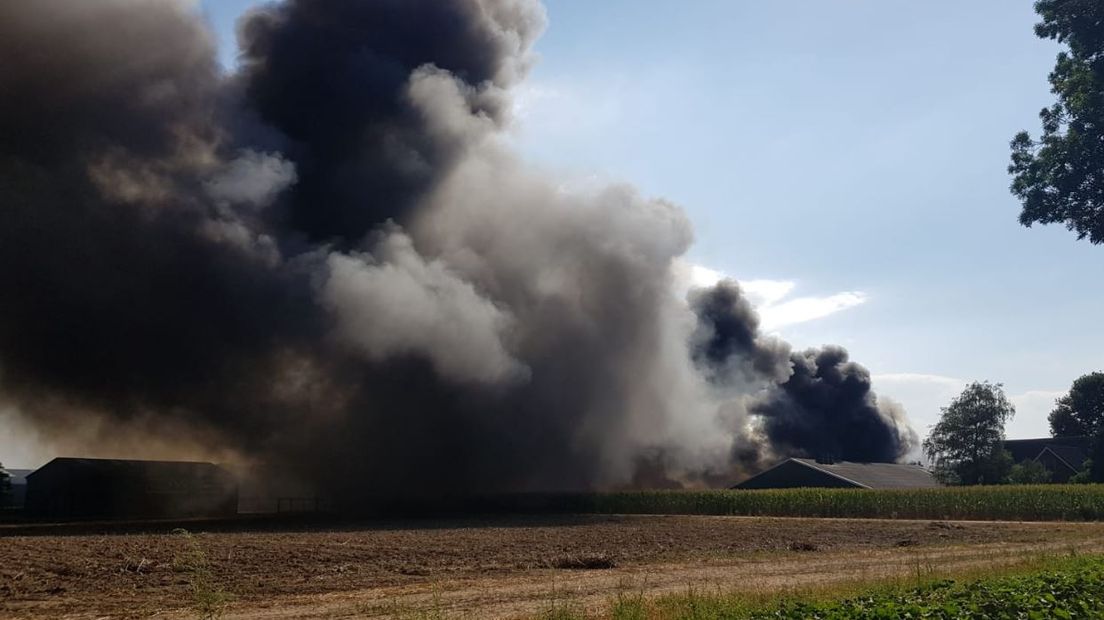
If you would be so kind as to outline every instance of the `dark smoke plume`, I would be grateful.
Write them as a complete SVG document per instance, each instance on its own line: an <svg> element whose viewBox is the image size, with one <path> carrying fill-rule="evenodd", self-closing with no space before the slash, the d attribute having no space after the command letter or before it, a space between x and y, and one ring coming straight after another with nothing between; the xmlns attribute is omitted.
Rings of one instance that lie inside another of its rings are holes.
<svg viewBox="0 0 1104 620"><path fill-rule="evenodd" d="M864 367L849 360L848 352L837 345L792 354L793 375L751 407L751 412L763 419L763 427L775 451L821 458L862 462L893 462L905 456L916 444L917 438L898 407L887 402L880 402L872 391L869 373Z"/></svg>
<svg viewBox="0 0 1104 620"><path fill-rule="evenodd" d="M420 110L409 105L406 88L413 72L429 65L478 90L465 102L466 112L501 124L509 102L497 90L511 85L525 73L529 63L527 48L543 28L542 12L530 3L493 1L379 0L368 2L305 0L272 5L252 12L240 23L242 78L251 105L262 121L286 137L285 154L295 162L299 180L285 195L290 226L314 239L355 243L379 223L391 217L404 224L420 197L461 158L466 143L435 135Z"/></svg>
<svg viewBox="0 0 1104 620"><path fill-rule="evenodd" d="M162 0L11 0L0 5L0 397L41 433L131 455L168 442L251 460L289 463L325 490L359 495L599 488L652 480L673 484L721 480L764 457L817 451L816 435L842 458L898 458L908 442L879 425L887 414L870 392L864 371L827 350L813 360L758 334L754 313L733 287L698 294L689 306L674 296L673 265L691 244L691 228L679 208L621 186L572 194L520 162L500 138L510 112L509 88L525 76L544 12L534 0L289 0L252 11L240 21L241 69L227 76L217 66L211 32L185 1ZM858 435L883 444L862 449L844 440Z"/></svg>
<svg viewBox="0 0 1104 620"><path fill-rule="evenodd" d="M748 409L772 457L786 455L863 462L896 462L917 445L917 438L899 407L888 401L880 402L872 390L869 372L859 364L850 361L846 349L836 346L791 353L789 345L759 334L757 316L735 282L723 281L712 288L693 292L690 305L698 316L698 334L693 351L695 360L709 372L715 383L729 381L736 377L763 378L762 388L749 402ZM738 444L737 462L753 463L764 459L762 452L748 451Z"/></svg>

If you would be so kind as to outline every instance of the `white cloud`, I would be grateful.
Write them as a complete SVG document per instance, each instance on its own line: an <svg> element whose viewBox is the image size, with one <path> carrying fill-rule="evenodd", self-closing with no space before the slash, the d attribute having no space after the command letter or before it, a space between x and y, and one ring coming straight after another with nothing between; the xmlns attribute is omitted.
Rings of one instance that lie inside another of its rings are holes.
<svg viewBox="0 0 1104 620"><path fill-rule="evenodd" d="M808 296L786 299L796 287L796 282L785 280L755 279L739 281L739 285L759 314L762 328L768 332L782 327L816 320L865 303L869 297L862 291L846 291L827 296ZM710 287L729 276L720 271L689 262L680 262L675 265L676 293L683 297L688 289L695 287Z"/></svg>
<svg viewBox="0 0 1104 620"><path fill-rule="evenodd" d="M542 106L555 106L556 102L567 98L564 92L560 89L547 84L531 83L527 82L514 88L512 92L512 110L515 117L523 122L529 118L536 112L541 110Z"/></svg>
<svg viewBox="0 0 1104 620"><path fill-rule="evenodd" d="M790 281L767 280L761 279L740 282L740 286L755 306L772 306L784 298L795 288L796 284Z"/></svg>
<svg viewBox="0 0 1104 620"><path fill-rule="evenodd" d="M684 277L688 278L690 286L699 287L709 287L714 285L726 277L724 273L706 267L698 264L688 263L681 263L675 267L685 271Z"/></svg>
<svg viewBox="0 0 1104 620"><path fill-rule="evenodd" d="M1006 433L1011 437L1041 437L1050 435L1048 415L1054 406L1054 401L1067 393L1063 391L1031 390L1018 394L1008 396L1016 408L1017 412L1013 419L1006 427Z"/></svg>
<svg viewBox="0 0 1104 620"><path fill-rule="evenodd" d="M773 305L767 305L759 309L763 329L772 330L783 326L801 323L825 317L843 310L860 305L866 302L867 298L864 293L857 291L837 293L826 297L801 297Z"/></svg>
<svg viewBox="0 0 1104 620"><path fill-rule="evenodd" d="M966 382L957 378L933 374L908 373L873 374L872 379L875 392L881 397L888 397L899 403L904 407L915 427L922 437L927 435L928 429L939 421L942 407L946 406L965 386Z"/></svg>
<svg viewBox="0 0 1104 620"><path fill-rule="evenodd" d="M964 380L940 375L916 373L887 373L883 374L874 375L873 379L879 382L902 384L916 384L941 386L945 387L950 386L959 391L965 384Z"/></svg>
<svg viewBox="0 0 1104 620"><path fill-rule="evenodd" d="M560 140L594 135L617 125L623 118L623 103L626 99L624 81L617 77L598 83L571 83L560 81L538 81L530 80L512 89L512 115L517 122L513 125L514 137L524 141L552 138Z"/></svg>
<svg viewBox="0 0 1104 620"><path fill-rule="evenodd" d="M914 373L888 373L872 375L875 391L880 395L885 395L902 404L923 436L930 426L938 422L942 409L966 387L967 380L943 375ZM1006 436L1010 438L1023 438L1044 437L1049 435L1049 425L1047 416L1053 407L1054 400L1065 393L1061 391L1041 390L1028 390L1007 395L1016 409L1016 415L1005 425Z"/></svg>

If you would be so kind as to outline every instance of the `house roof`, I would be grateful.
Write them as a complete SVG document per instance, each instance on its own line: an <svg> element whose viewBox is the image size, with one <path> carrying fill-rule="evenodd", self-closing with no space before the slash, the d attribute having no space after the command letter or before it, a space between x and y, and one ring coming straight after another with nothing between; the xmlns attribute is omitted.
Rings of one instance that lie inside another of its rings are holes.
<svg viewBox="0 0 1104 620"><path fill-rule="evenodd" d="M928 470L916 465L893 463L860 463L850 462L820 463L813 459L793 458L793 461L852 483L859 487L874 489L905 488L933 488L941 486Z"/></svg>
<svg viewBox="0 0 1104 620"><path fill-rule="evenodd" d="M1070 468L1073 472L1080 472L1087 458L1086 452L1080 448L1072 446L1054 445L1048 445L1042 451L1039 456L1046 452L1050 452L1060 461Z"/></svg>
<svg viewBox="0 0 1104 620"><path fill-rule="evenodd" d="M1005 440L1003 446L1012 455L1013 461L1017 463L1037 458L1045 448L1052 446L1062 446L1078 448L1083 451L1087 451L1090 443L1090 438L1085 436L1072 436L1068 437L1058 437L1012 440Z"/></svg>

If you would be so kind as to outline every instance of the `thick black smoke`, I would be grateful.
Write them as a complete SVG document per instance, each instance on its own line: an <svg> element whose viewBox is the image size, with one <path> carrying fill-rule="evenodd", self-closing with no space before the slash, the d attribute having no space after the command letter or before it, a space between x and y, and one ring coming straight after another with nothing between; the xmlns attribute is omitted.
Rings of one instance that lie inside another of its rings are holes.
<svg viewBox="0 0 1104 620"><path fill-rule="evenodd" d="M219 418L233 433L256 427L254 416L278 415L263 404L280 356L314 339L323 325L311 308L307 274L292 267L276 268L260 243L238 244L229 238L247 232L204 193L203 180L219 172L222 86L209 33L195 17L174 3L109 0L102 2L16 1L0 5L0 200L0 370L6 393L34 416L88 408L126 419L154 411Z"/></svg>
<svg viewBox="0 0 1104 620"><path fill-rule="evenodd" d="M722 281L712 288L692 291L690 297L690 304L698 319L699 328L692 354L699 365L714 372L714 379L724 381L731 380L734 374L747 376L752 380L760 376L783 381L790 375L789 348L785 343L762 337L759 332L759 317L751 304L742 294L737 283L730 281Z"/></svg>
<svg viewBox="0 0 1104 620"><path fill-rule="evenodd" d="M434 136L420 111L409 106L405 94L410 75L427 64L448 72L467 85L506 87L521 77L527 67L526 48L543 27L539 10L522 2L464 2L433 0L377 0L369 2L302 0L267 6L248 15L240 24L242 78L249 102L262 121L288 138L284 153L295 162L299 180L285 195L290 226L314 239L356 243L376 225L391 217L403 224L425 191L461 157L465 143ZM489 89L468 101L471 113L502 123L508 102Z"/></svg>
<svg viewBox="0 0 1104 620"><path fill-rule="evenodd" d="M212 34L187 3L169 0L12 0L0 4L0 394L38 431L54 438L79 437L78 449L133 454L172 442L255 460L287 463L329 490L376 494L589 488L655 480L677 483L721 479L750 457L814 451L797 428L829 427L893 444L863 453L890 458L904 445L873 427L860 403L874 404L868 389L850 398L852 366L840 365L839 398L824 388L799 389L786 344L758 336L752 309L727 288L697 298L693 310L674 296L674 265L691 243L690 227L679 208L620 186L575 194L521 164L500 139L511 109L508 89L525 75L530 45L543 27L543 9L532 0L290 0L256 9L240 21L241 70L225 76L216 64ZM807 383L835 387L835 374L817 369Z"/></svg>
<svg viewBox="0 0 1104 620"><path fill-rule="evenodd" d="M812 457L863 462L894 462L905 456L916 444L916 438L905 422L902 413L892 405L880 402L872 391L869 373L863 366L849 360L848 352L838 345L791 354L793 373L790 378L751 407L751 412L763 418L763 427L776 451L801 454Z"/></svg>
<svg viewBox="0 0 1104 620"><path fill-rule="evenodd" d="M723 281L712 288L694 292L691 303L699 322L699 334L694 351L697 362L713 372L714 382L730 380L741 364L752 369L765 379L764 386L749 403L748 410L772 457L797 456L863 462L894 462L906 456L918 440L899 407L887 401L880 402L872 390L869 371L851 360L843 347L832 346L791 353L789 345L760 335L757 315L734 282ZM759 461L764 455L745 451L735 457L738 462ZM781 378L776 373L780 367L786 370Z"/></svg>

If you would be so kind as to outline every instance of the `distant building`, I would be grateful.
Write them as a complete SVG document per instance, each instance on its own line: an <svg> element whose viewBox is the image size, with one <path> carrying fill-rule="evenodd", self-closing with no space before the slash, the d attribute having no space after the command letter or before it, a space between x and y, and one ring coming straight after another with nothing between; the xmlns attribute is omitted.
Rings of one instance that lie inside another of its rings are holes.
<svg viewBox="0 0 1104 620"><path fill-rule="evenodd" d="M1082 436L1032 439L1006 440L1003 447L1012 455L1013 462L1020 463L1028 461L1037 461L1052 473L1052 481L1058 483L1068 482L1071 477L1082 470L1087 459L1090 447L1090 438Z"/></svg>
<svg viewBox="0 0 1104 620"><path fill-rule="evenodd" d="M72 518L178 518L231 516L237 513L238 491L234 475L212 463L72 458L56 458L27 476L25 511L30 516L65 519Z"/></svg>
<svg viewBox="0 0 1104 620"><path fill-rule="evenodd" d="M812 459L790 458L734 486L735 489L799 488L804 487L884 489L903 488L933 488L941 486L927 470L917 465L889 463L862 463L846 462L824 463Z"/></svg>

